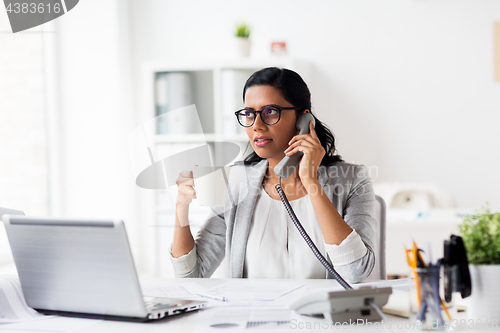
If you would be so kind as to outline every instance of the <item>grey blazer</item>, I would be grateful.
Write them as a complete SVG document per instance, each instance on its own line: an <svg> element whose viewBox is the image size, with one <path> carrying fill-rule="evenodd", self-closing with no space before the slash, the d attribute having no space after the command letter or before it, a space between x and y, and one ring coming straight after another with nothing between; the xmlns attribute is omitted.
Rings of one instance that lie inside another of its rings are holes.
<svg viewBox="0 0 500 333"><path fill-rule="evenodd" d="M239 165L232 166L229 180L228 193L224 207L212 207L213 212L199 232L195 240L197 261L193 270L183 275L176 274L177 277L210 277L225 257L226 261L226 278L242 278L245 254L251 221L258 196L261 194L262 182L268 167L268 161L265 159L251 166ZM375 237L375 197L366 166L338 162L329 166L319 166L318 171L318 180L324 191L345 221L359 234L367 249L365 256L358 260L346 265L335 267L338 273L350 283L360 282L370 275L375 263L374 247ZM325 270L325 276L332 278Z"/></svg>

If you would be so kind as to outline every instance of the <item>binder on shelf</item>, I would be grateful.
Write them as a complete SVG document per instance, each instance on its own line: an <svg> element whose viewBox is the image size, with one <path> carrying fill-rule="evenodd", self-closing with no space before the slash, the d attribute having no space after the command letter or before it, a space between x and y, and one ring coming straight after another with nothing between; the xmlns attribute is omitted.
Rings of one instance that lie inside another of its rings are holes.
<svg viewBox="0 0 500 333"><path fill-rule="evenodd" d="M155 90L155 114L157 122L156 133L159 134L167 134L168 130L167 117L163 116L167 111L168 89L168 79L166 73L159 73L156 75Z"/></svg>
<svg viewBox="0 0 500 333"><path fill-rule="evenodd" d="M193 119L196 115L175 111L189 105L194 104L194 98L193 85L191 73L183 72L168 72L166 73L158 73L156 77L156 106L157 126L156 130L157 134L187 134L196 133L197 129L193 128L193 124L199 123L199 118Z"/></svg>
<svg viewBox="0 0 500 333"><path fill-rule="evenodd" d="M238 124L234 112L244 107L242 92L246 81L252 73L251 71L247 70L223 69L221 75L222 107L223 135L235 135L245 133L245 129Z"/></svg>

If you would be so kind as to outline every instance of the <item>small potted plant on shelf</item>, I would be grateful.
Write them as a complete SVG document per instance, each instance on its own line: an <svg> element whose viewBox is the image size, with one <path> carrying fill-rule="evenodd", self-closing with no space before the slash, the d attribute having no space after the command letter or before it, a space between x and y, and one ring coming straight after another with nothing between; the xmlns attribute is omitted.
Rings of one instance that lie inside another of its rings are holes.
<svg viewBox="0 0 500 333"><path fill-rule="evenodd" d="M467 302L467 312L470 319L478 320L500 320L500 289L497 284L500 279L500 213L491 213L488 207L483 207L474 215L467 216L459 227L466 251L469 263L469 268L471 276L472 292Z"/></svg>
<svg viewBox="0 0 500 333"><path fill-rule="evenodd" d="M244 57L248 57L250 53L251 46L251 42L249 38L251 31L250 27L246 23L243 23L236 25L235 42L235 52L237 56Z"/></svg>

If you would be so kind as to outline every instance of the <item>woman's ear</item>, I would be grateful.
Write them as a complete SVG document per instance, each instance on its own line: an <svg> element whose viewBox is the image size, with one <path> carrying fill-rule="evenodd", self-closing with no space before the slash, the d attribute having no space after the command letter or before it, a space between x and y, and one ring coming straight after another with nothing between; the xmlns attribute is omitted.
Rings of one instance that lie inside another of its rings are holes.
<svg viewBox="0 0 500 333"><path fill-rule="evenodd" d="M309 113L310 113L310 110L309 109L305 109L302 114Z"/></svg>

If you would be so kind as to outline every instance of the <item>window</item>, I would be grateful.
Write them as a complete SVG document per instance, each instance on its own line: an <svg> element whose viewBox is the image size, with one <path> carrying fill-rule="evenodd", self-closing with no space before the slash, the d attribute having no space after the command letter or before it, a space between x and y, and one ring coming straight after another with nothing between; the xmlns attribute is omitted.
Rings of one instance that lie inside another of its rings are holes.
<svg viewBox="0 0 500 333"><path fill-rule="evenodd" d="M24 33L12 34L7 16L5 12L0 11L0 150L0 206L10 208L22 210L31 215L47 215L49 210L48 199L48 178L46 121L44 89L43 36L40 30L31 29ZM2 222L0 229L0 274L4 265L12 265L10 249Z"/></svg>

